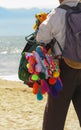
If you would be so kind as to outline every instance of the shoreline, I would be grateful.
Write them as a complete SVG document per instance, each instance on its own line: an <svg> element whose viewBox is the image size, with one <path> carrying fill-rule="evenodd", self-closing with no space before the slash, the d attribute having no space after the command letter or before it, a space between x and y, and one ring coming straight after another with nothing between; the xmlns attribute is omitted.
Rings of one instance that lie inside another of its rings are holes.
<svg viewBox="0 0 81 130"><path fill-rule="evenodd" d="M22 81L18 78L18 74L13 74L15 75L8 75L2 76L4 75L0 76L0 80L4 80L13 81Z"/></svg>

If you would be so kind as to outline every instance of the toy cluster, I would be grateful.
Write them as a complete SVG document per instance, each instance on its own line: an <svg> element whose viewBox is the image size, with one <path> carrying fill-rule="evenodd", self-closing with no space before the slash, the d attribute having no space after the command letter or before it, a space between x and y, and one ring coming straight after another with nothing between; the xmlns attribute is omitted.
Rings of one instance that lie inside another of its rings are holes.
<svg viewBox="0 0 81 130"><path fill-rule="evenodd" d="M28 81L33 83L32 89L33 87L33 92L37 97L38 100L42 100L43 99L43 95L46 93L50 93L54 96L58 96L58 92L62 90L62 83L60 78L60 74L59 61L55 59L54 60L52 56L50 52L49 54L48 52L44 46L37 46L35 51L33 51L30 53L31 52L26 52L25 55L26 61L27 59L27 64L26 66L28 70L29 75L28 80Z"/></svg>
<svg viewBox="0 0 81 130"><path fill-rule="evenodd" d="M60 74L59 61L58 59L54 59L52 54L51 52L51 48L47 51L45 47L41 45L39 46L37 46L32 52L28 52L28 49L24 51L26 61L26 65L24 64L26 67L27 73L23 73L22 75L26 74L26 79L25 83L29 85L32 84L33 92L37 97L38 100L42 100L43 99L43 95L46 93L51 93L51 95L55 97L56 95L57 97L60 90L61 92L62 88L62 83L60 78ZM34 26L35 33L39 29L39 25L45 20L48 14L49 13L40 13L35 15L36 21L35 25ZM31 41L32 40L33 44L34 45L35 45L34 42L36 42L31 39L28 39ZM34 36L36 37L36 33L35 34Z"/></svg>

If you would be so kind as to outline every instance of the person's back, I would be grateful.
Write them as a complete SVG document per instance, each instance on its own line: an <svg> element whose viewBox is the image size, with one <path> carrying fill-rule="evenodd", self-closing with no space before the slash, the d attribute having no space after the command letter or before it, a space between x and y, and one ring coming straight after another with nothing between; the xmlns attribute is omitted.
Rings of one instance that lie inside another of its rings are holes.
<svg viewBox="0 0 81 130"><path fill-rule="evenodd" d="M81 104L79 100L81 100L81 63L79 62L74 61L64 57L63 56L60 60L61 77L63 84L63 90L59 96L58 98L53 98L49 93L48 96L48 102L45 111L44 117L43 130L62 130L64 129L64 125L66 117L66 116L71 99L72 101L79 119L81 125L81 111L80 113L81 108ZM48 43L54 38L58 41L62 49L64 49L65 44L66 28L65 20L66 10L65 10L61 8L57 8L54 10L49 14L47 19L40 25L38 33L36 38L38 42L46 44ZM59 0L61 4L67 5L72 7L77 5L79 1L80 0ZM54 47L54 51L56 55L61 55L62 53L57 43L56 43Z"/></svg>

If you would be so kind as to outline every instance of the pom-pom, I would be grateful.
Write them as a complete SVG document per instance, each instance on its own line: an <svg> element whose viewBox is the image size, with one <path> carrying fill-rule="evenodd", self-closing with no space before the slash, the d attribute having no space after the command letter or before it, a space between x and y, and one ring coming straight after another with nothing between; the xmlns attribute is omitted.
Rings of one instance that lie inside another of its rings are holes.
<svg viewBox="0 0 81 130"><path fill-rule="evenodd" d="M34 74L31 76L31 78L33 81L37 81L39 79L38 75Z"/></svg>
<svg viewBox="0 0 81 130"><path fill-rule="evenodd" d="M40 100L44 99L43 98L42 93L39 91L37 95L37 99Z"/></svg>
<svg viewBox="0 0 81 130"><path fill-rule="evenodd" d="M56 78L50 77L48 81L48 82L50 85L54 85L56 82Z"/></svg>
<svg viewBox="0 0 81 130"><path fill-rule="evenodd" d="M53 77L56 78L58 78L60 76L60 72L56 71L53 73Z"/></svg>
<svg viewBox="0 0 81 130"><path fill-rule="evenodd" d="M30 65L29 63L25 66L29 69Z"/></svg>

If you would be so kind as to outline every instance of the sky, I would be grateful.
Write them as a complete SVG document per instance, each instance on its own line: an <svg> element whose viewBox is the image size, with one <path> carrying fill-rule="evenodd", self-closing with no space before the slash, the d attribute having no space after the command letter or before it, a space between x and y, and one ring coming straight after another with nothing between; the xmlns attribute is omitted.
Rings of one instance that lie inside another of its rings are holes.
<svg viewBox="0 0 81 130"><path fill-rule="evenodd" d="M16 8L30 8L34 7L43 8L54 8L58 6L59 5L59 1L58 3L59 0L0 0L0 7L11 8L9 9Z"/></svg>

